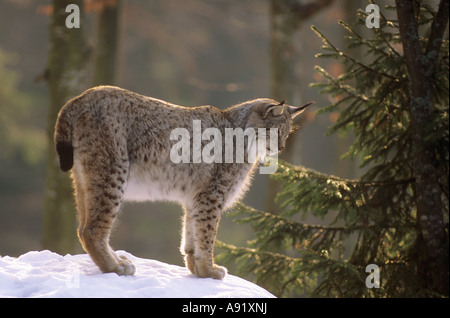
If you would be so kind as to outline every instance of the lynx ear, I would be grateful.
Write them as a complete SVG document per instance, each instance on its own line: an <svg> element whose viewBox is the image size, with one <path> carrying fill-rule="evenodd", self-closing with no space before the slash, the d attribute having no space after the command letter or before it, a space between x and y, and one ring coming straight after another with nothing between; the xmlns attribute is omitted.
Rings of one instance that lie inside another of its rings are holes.
<svg viewBox="0 0 450 318"><path fill-rule="evenodd" d="M283 104L271 104L264 107L261 118L266 119L271 112L274 117L280 116L283 114L285 106L283 106Z"/></svg>
<svg viewBox="0 0 450 318"><path fill-rule="evenodd" d="M302 113L305 108L314 103L315 102L310 102L304 105L299 107L291 106L287 106L288 108L289 113L290 113L292 118L294 118L300 114L301 113Z"/></svg>

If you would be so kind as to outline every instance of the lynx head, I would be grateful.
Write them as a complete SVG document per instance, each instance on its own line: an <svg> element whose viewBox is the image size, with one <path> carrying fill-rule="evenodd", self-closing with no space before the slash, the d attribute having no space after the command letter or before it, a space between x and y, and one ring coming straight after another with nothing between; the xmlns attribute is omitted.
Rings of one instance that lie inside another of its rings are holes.
<svg viewBox="0 0 450 318"><path fill-rule="evenodd" d="M312 104L312 102L306 104L300 107L290 106L286 104L284 100L280 102L270 99L263 98L250 101L252 110L248 118L246 127L251 127L257 130L260 128L266 128L266 140L269 141L274 139L269 138L270 128L276 128L278 135L278 143L277 152L285 148L286 140L292 130L294 118L298 116L308 106ZM273 154L274 146L270 147L270 143L267 141L266 146L267 153Z"/></svg>

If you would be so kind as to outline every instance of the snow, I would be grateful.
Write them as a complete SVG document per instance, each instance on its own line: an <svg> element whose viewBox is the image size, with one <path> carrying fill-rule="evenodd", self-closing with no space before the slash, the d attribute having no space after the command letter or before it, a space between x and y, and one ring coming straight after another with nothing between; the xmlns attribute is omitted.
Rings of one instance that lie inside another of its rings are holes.
<svg viewBox="0 0 450 318"><path fill-rule="evenodd" d="M198 278L190 273L186 268L157 261L135 257L131 254L124 251L118 251L118 255L126 255L136 266L136 273L132 276L119 276L114 273L103 274L93 262L87 254L61 256L47 250L42 251L31 251L17 258L8 256L0 257L0 297L56 297L60 298L79 297L123 297L198 298L202 297L217 298L270 298L275 297L264 289L241 278L229 274L222 280L216 280L209 278Z"/></svg>

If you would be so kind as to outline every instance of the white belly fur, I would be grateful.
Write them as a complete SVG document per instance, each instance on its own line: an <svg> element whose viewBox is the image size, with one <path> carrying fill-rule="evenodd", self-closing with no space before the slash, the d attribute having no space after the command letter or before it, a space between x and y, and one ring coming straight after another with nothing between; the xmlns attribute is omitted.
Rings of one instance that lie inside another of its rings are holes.
<svg viewBox="0 0 450 318"><path fill-rule="evenodd" d="M183 194L172 187L171 185L167 184L167 180L158 181L158 178L152 177L147 173L140 171L134 171L131 169L129 178L126 187L123 198L126 201L166 201L183 202Z"/></svg>

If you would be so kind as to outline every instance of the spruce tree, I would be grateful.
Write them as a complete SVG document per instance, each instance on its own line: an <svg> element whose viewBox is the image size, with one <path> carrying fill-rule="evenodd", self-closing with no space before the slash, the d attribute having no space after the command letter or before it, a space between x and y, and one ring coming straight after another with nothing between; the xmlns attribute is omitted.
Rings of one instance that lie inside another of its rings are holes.
<svg viewBox="0 0 450 318"><path fill-rule="evenodd" d="M427 124L420 127L424 140L418 145L416 137L417 128L412 125L411 75L402 48L402 36L398 20L386 19L382 10L397 10L391 6L380 10L380 28L373 28L363 36L345 21L338 22L348 33L349 48L359 48L368 53L362 62L335 46L317 28L311 27L324 42L323 53L317 54L317 58L330 58L339 61L346 71L335 79L321 67L315 67L325 78L324 82L311 84L322 93L335 96L333 104L319 110L319 114L338 111L340 117L328 133L352 131L356 139L345 156L350 159L360 158L365 172L360 178L353 180L324 174L304 167L282 162L273 178L281 183L282 191L276 196L284 210L279 214L256 210L240 203L231 214L237 222L250 224L254 228L256 238L246 247L238 247L223 243L217 244L223 252L218 257L222 262L237 263L239 274L251 274L255 282L267 288L277 296L352 297L448 297L448 231L449 121L448 40L443 40L434 57L435 67L428 76L432 84L432 111ZM431 150L440 199L439 210L433 212L441 218L445 238L435 243L445 251L443 262L447 264L446 271L435 274L426 262L428 254L418 213L418 182L415 168L418 151ZM415 18L419 27L418 38L422 48L426 48L433 33L433 23L439 15L431 6L414 2ZM305 224L304 220L310 215L332 220L326 225ZM355 23L365 25L368 14L360 9ZM369 264L375 264L380 272L373 271Z"/></svg>

